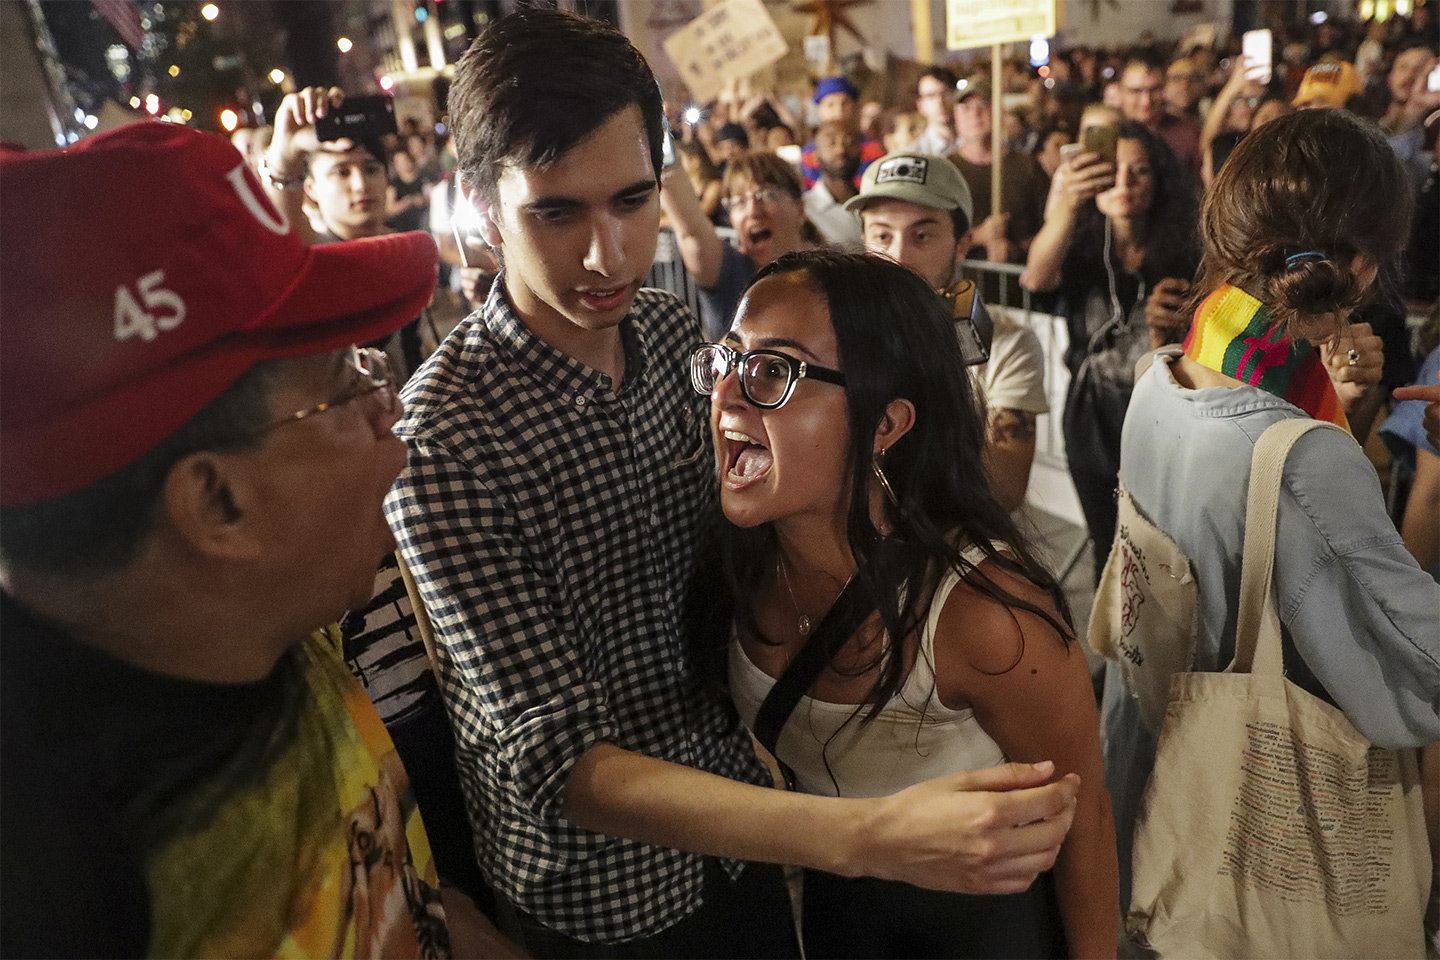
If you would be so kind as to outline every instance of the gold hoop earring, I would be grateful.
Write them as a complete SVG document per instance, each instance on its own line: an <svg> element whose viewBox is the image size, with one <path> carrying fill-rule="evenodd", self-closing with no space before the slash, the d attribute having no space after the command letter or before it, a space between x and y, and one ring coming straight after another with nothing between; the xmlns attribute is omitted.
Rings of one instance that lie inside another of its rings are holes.
<svg viewBox="0 0 1440 960"><path fill-rule="evenodd" d="M900 505L897 497L890 483L881 466L881 459L885 452L882 448L872 460L872 472L879 481L886 495L894 507L898 509Z"/></svg>

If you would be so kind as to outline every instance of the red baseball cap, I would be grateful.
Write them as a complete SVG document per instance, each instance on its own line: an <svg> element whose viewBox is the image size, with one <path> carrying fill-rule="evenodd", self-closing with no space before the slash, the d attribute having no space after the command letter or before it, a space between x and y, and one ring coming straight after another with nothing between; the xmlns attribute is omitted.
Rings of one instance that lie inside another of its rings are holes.
<svg viewBox="0 0 1440 960"><path fill-rule="evenodd" d="M386 336L416 317L429 302L437 280L438 249L431 235L416 232L307 247L268 199L254 174L226 138L151 120L120 128L66 150L0 154L0 506L26 505L78 491L134 462L187 422L259 360L335 350Z"/></svg>

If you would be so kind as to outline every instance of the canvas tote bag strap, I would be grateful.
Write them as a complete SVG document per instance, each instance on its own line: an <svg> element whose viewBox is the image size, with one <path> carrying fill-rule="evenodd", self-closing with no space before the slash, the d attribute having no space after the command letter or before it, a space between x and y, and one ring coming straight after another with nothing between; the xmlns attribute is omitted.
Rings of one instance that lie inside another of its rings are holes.
<svg viewBox="0 0 1440 960"><path fill-rule="evenodd" d="M1308 418L1281 420L1267 429L1256 443L1252 459L1247 505L1234 659L1227 672L1282 676L1283 658L1272 588L1278 503L1285 462L1291 449L1301 436L1313 429L1328 428L1345 433L1339 426ZM1267 619L1273 622L1274 629L1263 630Z"/></svg>

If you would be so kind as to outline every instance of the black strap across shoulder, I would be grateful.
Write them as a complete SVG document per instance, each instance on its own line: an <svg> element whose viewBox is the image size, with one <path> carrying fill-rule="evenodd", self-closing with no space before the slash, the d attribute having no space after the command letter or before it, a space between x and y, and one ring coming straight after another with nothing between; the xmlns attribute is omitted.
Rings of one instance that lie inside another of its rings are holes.
<svg viewBox="0 0 1440 960"><path fill-rule="evenodd" d="M785 670L776 681L757 712L753 735L774 756L780 733L802 696L811 689L826 665L876 608L856 576L849 583Z"/></svg>

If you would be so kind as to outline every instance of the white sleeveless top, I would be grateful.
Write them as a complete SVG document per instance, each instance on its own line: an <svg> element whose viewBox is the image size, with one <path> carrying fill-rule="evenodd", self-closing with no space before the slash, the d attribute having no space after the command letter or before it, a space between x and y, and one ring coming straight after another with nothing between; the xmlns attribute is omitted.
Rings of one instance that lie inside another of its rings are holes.
<svg viewBox="0 0 1440 960"><path fill-rule="evenodd" d="M934 666L934 636L942 610L960 575L952 569L942 578L932 600L914 666L898 692L871 722L861 725L862 717L871 709L869 705L837 704L803 696L780 733L776 753L793 770L798 790L813 794L859 798L884 796L941 775L1002 765L1007 759L996 742L982 730L971 708L957 711L944 707L937 695ZM728 672L732 697L742 720L752 731L759 708L776 681L749 660L736 636L729 647ZM961 552L965 560L978 565L985 556L973 545Z"/></svg>

